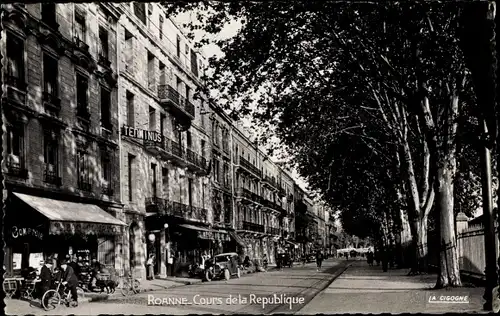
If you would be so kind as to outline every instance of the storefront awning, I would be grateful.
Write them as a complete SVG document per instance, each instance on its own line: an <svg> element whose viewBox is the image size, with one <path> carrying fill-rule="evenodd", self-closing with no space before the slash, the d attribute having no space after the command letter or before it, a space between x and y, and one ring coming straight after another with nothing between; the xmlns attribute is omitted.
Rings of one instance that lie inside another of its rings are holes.
<svg viewBox="0 0 500 316"><path fill-rule="evenodd" d="M57 235L62 234L79 234L88 235L92 234L101 235L118 235L123 234L123 228L126 224L105 211L96 205L71 202L57 200L18 193L14 193L15 196L43 215L50 221L49 234Z"/></svg>
<svg viewBox="0 0 500 316"><path fill-rule="evenodd" d="M193 230L198 232L198 238L202 239L217 240L227 241L229 240L229 236L227 235L227 231L223 230L217 230L199 226L187 224L179 224L180 227L182 227L186 229Z"/></svg>
<svg viewBox="0 0 500 316"><path fill-rule="evenodd" d="M241 246L244 248L247 248L249 245L236 233L232 231L229 231L229 235Z"/></svg>

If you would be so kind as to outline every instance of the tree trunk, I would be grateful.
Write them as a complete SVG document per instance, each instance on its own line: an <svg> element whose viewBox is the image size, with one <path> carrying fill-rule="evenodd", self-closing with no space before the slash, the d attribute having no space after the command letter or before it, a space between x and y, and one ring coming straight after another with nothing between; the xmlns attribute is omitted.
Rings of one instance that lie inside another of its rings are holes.
<svg viewBox="0 0 500 316"><path fill-rule="evenodd" d="M440 213L439 217L441 246L440 249L440 271L436 285L436 288L453 287L457 287L462 285L461 283L458 258L454 223L453 200L453 184L452 171L445 167L440 167L438 170L437 184L438 188L436 196L436 200Z"/></svg>
<svg viewBox="0 0 500 316"><path fill-rule="evenodd" d="M457 287L461 285L457 247L455 229L454 206L454 187L453 182L456 169L456 146L455 141L457 124L456 119L458 112L458 94L454 90L450 100L450 104L443 116L443 122L441 126L443 134L437 155L436 182L436 200L439 211L440 252L440 272L437 279L436 288L450 287Z"/></svg>
<svg viewBox="0 0 500 316"><path fill-rule="evenodd" d="M414 275L423 273L427 273L427 257L428 253L427 242L427 218L425 215L424 217L418 218L413 219L410 226L412 234L412 250L414 257L409 275Z"/></svg>

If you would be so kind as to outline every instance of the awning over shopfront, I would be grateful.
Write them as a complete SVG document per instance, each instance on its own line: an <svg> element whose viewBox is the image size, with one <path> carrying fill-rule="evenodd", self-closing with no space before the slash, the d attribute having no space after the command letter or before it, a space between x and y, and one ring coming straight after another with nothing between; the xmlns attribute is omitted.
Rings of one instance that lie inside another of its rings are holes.
<svg viewBox="0 0 500 316"><path fill-rule="evenodd" d="M71 202L57 200L18 193L13 193L16 197L44 216L50 221L49 234L56 235L64 234L101 235L120 235L124 233L123 228L126 224L105 211L96 205Z"/></svg>
<svg viewBox="0 0 500 316"><path fill-rule="evenodd" d="M219 230L198 226L187 224L179 224L179 226L186 229L193 230L198 232L198 238L203 239L216 240L229 241L229 237L226 230Z"/></svg>
<svg viewBox="0 0 500 316"><path fill-rule="evenodd" d="M229 235L241 246L245 248L249 247L249 245L236 233L232 231L229 231Z"/></svg>

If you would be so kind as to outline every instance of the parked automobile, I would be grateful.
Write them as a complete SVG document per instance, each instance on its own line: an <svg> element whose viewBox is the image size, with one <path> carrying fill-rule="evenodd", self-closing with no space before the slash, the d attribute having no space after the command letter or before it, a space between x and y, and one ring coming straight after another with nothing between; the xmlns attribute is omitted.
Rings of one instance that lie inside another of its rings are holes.
<svg viewBox="0 0 500 316"><path fill-rule="evenodd" d="M281 263L280 264L280 267L287 267L291 268L293 265L293 261L289 253L281 253L277 255L277 262Z"/></svg>
<svg viewBox="0 0 500 316"><path fill-rule="evenodd" d="M238 254L233 252L229 253L225 253L219 254L215 256L211 259L207 260L205 264L205 269L204 278L206 281L210 281L218 279L222 279L229 280L232 276L236 276L238 279L241 275L240 268L238 262Z"/></svg>
<svg viewBox="0 0 500 316"><path fill-rule="evenodd" d="M308 256L307 254L306 260L308 263L313 262L315 262L316 258L317 257L313 254L309 254Z"/></svg>

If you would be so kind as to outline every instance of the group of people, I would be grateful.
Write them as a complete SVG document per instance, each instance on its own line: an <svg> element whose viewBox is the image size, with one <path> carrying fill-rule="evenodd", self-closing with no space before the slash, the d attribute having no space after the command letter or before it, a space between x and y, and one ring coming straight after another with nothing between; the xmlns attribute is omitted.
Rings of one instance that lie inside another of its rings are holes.
<svg viewBox="0 0 500 316"><path fill-rule="evenodd" d="M41 297L47 291L52 288L54 281L59 281L70 291L72 299L74 302L73 306L78 306L78 298L77 287L79 283L80 274L81 270L75 258L71 259L68 254L65 259L61 260L59 265L60 269L57 268L57 260L52 257L45 260L40 272L40 279ZM92 264L91 280L90 283L95 282L97 275L101 269L101 264L95 259L93 259Z"/></svg>

